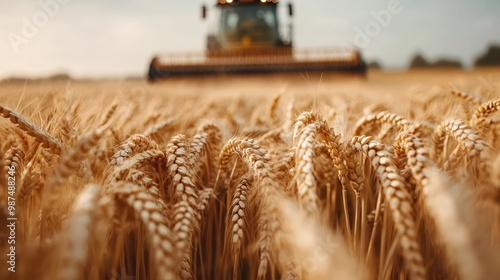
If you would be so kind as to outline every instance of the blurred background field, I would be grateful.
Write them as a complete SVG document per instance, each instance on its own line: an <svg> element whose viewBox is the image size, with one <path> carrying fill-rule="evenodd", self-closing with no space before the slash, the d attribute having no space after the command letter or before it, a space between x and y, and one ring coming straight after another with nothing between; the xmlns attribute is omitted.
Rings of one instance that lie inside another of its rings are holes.
<svg viewBox="0 0 500 280"><path fill-rule="evenodd" d="M74 80L58 77L54 80L49 79L8 81L0 82L0 90L3 102L11 105L23 100L20 105L35 104L52 93L58 93L71 99L92 102L88 97L96 97L106 99L124 97L124 100L143 100L144 105L157 99L185 99L210 100L235 99L248 100L256 98L269 98L280 93L287 97L298 95L307 99L326 98L333 101L337 98L347 99L351 102L362 102L368 104L372 102L385 103L402 114L412 100L424 99L435 94L446 94L452 89L458 89L475 94L487 96L494 94L492 88L498 87L500 68L489 67L465 71L458 69L416 69L406 72L397 71L369 70L367 78L336 74L300 73L292 75L282 75L278 74L268 75L185 78L172 79L158 84L149 84L143 79ZM402 101L393 105L395 100ZM92 104L96 106L109 104Z"/></svg>

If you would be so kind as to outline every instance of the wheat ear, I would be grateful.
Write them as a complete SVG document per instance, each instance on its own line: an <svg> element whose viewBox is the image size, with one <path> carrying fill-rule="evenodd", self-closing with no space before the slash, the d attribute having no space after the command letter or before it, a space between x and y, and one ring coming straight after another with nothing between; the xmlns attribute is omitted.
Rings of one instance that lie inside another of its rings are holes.
<svg viewBox="0 0 500 280"><path fill-rule="evenodd" d="M315 112L304 112L298 117L294 127L294 131L299 131L304 127L310 124L315 124L318 135L327 148L330 155L338 172L338 177L342 186L342 198L346 232L349 239L352 237L348 206L347 195L347 188L351 185L348 176L349 171L344 160L345 157L344 152L344 145L339 134L335 134L334 130L328 127L327 123L323 119L321 115Z"/></svg>
<svg viewBox="0 0 500 280"><path fill-rule="evenodd" d="M220 129L216 125L209 123L205 123L199 128L198 132L192 139L189 148L189 163L194 169L193 173L197 173L196 163L202 161L199 161L200 156L204 153L208 156L207 164L209 169L209 175L214 176L217 169L218 159L217 160L219 149L220 151L222 137Z"/></svg>
<svg viewBox="0 0 500 280"><path fill-rule="evenodd" d="M34 124L20 114L10 109L4 105L0 103L0 114L5 118L9 118L12 123L17 125L20 129L24 131L29 135L34 138L37 142L42 144L42 147L49 149L56 154L60 154L63 149L64 149L64 145L58 140L44 131L39 128Z"/></svg>
<svg viewBox="0 0 500 280"><path fill-rule="evenodd" d="M180 254L174 245L174 235L168 226L168 222L161 210L156 203L156 199L150 195L142 188L131 183L119 182L115 182L109 188L109 193L115 196L118 200L127 204L135 213L137 218L141 221L150 237L151 254L156 264L156 274L159 279L177 279L176 274Z"/></svg>
<svg viewBox="0 0 500 280"><path fill-rule="evenodd" d="M316 279L320 280L335 279L364 279L362 269L350 252L345 243L339 235L335 235L329 232L327 228L321 226L316 219L310 219L306 213L301 211L291 202L284 200L276 200L282 212L283 220L283 235L275 235L276 242L281 249L282 263L285 273L291 270L292 279ZM296 264L296 267L289 268L290 264ZM283 276L290 276L287 273ZM290 254L286 254L289 250Z"/></svg>
<svg viewBox="0 0 500 280"><path fill-rule="evenodd" d="M478 159L480 160L480 165L483 166L488 156L488 149L486 143L482 140L480 138L474 130L463 121L459 120L449 120L444 122L436 128L433 139L435 147L434 153L436 158L440 156L444 147L446 136L449 135L453 137L458 143L461 148L466 152L468 157ZM487 171L486 169L482 171Z"/></svg>
<svg viewBox="0 0 500 280"><path fill-rule="evenodd" d="M489 121L488 117L492 114L500 110L500 99L496 99L485 103L480 105L476 110L474 114L472 119L471 124L479 127L483 127L489 124L492 121Z"/></svg>
<svg viewBox="0 0 500 280"><path fill-rule="evenodd" d="M137 154L130 158L126 160L116 167L112 168L110 167L106 173L106 182L110 183L116 181L123 180L131 170L136 169L138 170L146 166L156 167L165 165L166 160L166 156L164 152L160 150L152 149Z"/></svg>
<svg viewBox="0 0 500 280"><path fill-rule="evenodd" d="M422 188L424 196L424 204L429 212L429 216L435 220L435 224L447 251L448 256L459 272L462 279L487 279L496 274L495 270L500 260L490 249L486 239L476 234L473 228L487 228L486 224L481 224L481 214L477 213L477 208L472 202L474 200L470 190L449 181L443 173L438 170L436 165L430 158L429 153L420 139L411 134L404 133L398 137L400 148L408 157L408 163L416 180Z"/></svg>
<svg viewBox="0 0 500 280"><path fill-rule="evenodd" d="M115 114L116 110L118 106L117 104L113 104L106 113L104 118L103 119L101 123L101 126L103 126L109 123L111 119Z"/></svg>
<svg viewBox="0 0 500 280"><path fill-rule="evenodd" d="M299 203L304 210L311 216L319 216L319 200L317 194L317 179L313 159L315 147L316 133L317 129L314 123L303 128L297 132L300 135L294 135L294 139L298 139L295 144L296 150L296 156L295 160L296 164L295 168L296 174L296 181Z"/></svg>
<svg viewBox="0 0 500 280"><path fill-rule="evenodd" d="M173 128L173 127L175 120L171 118L168 118L153 125L145 130L142 134L147 137L153 137L160 134L165 132Z"/></svg>
<svg viewBox="0 0 500 280"><path fill-rule="evenodd" d="M360 134L371 135L373 132L375 126L379 126L383 124L387 124L395 127L396 130L399 131L407 128L412 123L401 116L388 112L382 112L366 116L359 120L355 125L353 133L355 135L362 135Z"/></svg>
<svg viewBox="0 0 500 280"><path fill-rule="evenodd" d="M264 278L267 273L268 266L272 258L273 248L272 236L279 231L280 223L279 210L274 202L276 198L281 196L280 187L274 172L273 172L270 161L266 150L260 147L256 142L251 139L247 139L231 138L222 149L220 157L220 169L228 164L232 156L239 155L240 157L254 173L258 183L255 187L260 201L260 213L257 224L257 229L259 241L260 263L259 261L258 278Z"/></svg>
<svg viewBox="0 0 500 280"><path fill-rule="evenodd" d="M94 237L99 226L99 222L103 209L98 204L99 197L101 188L94 184L89 184L83 188L76 198L71 211L72 213L68 219L66 232L62 240L60 261L61 259L61 268L57 273L57 279L84 279L84 275L88 275L89 271L88 265L92 247L87 246L93 242L92 238Z"/></svg>
<svg viewBox="0 0 500 280"><path fill-rule="evenodd" d="M490 225L491 222L486 221L486 213L480 212L474 202L478 200L472 188L453 182L437 169L433 169L428 173L429 181L429 186L426 193L425 205L433 219L434 219L439 239L444 245L447 257L458 273L460 279L494 279L500 274L500 258L498 254L498 247L491 242L492 239L484 235L485 232L493 232Z"/></svg>
<svg viewBox="0 0 500 280"><path fill-rule="evenodd" d="M474 95L461 91L457 89L454 89L450 91L451 95L460 98L473 105L479 106L482 102L483 104L483 99Z"/></svg>
<svg viewBox="0 0 500 280"><path fill-rule="evenodd" d="M168 173L171 180L172 191L174 192L173 198L176 202L173 209L174 225L173 230L176 236L176 246L183 256L180 269L181 277L185 279L193 278L191 268L192 264L191 257L193 245L193 234L199 230L198 213L196 212L198 199L194 182L193 166L188 153L189 149L184 135L177 135L171 139L167 147L167 163Z"/></svg>
<svg viewBox="0 0 500 280"><path fill-rule="evenodd" d="M172 180L171 184L173 187L175 201L187 201L194 209L197 200L196 187L193 180L193 167L189 159L188 148L185 136L183 135L178 135L171 139L166 149L167 159L167 164L169 175Z"/></svg>
<svg viewBox="0 0 500 280"><path fill-rule="evenodd" d="M45 222L46 223L42 223L42 238L45 233L49 234L58 228L58 222L53 219L57 216L55 210L59 210L65 212L70 202L70 201L60 199L61 195L68 187L64 185L68 180L80 167L82 162L93 147L97 145L99 141L102 137L104 132L99 129L92 133L81 138L77 141L76 145L63 154L55 171L55 174L51 177L45 186L42 201L42 216Z"/></svg>
<svg viewBox="0 0 500 280"><path fill-rule="evenodd" d="M127 139L122 145L120 145L118 150L112 157L110 164L111 166L116 165L121 165L124 161L138 153L152 149L158 149L158 146L151 140L143 135L139 134L134 134Z"/></svg>
<svg viewBox="0 0 500 280"><path fill-rule="evenodd" d="M360 144L355 146L355 148L366 155L371 161L373 167L377 174L382 185L384 194L399 235L399 243L406 266L410 274L411 279L426 279L426 270L423 261L418 240L416 222L414 216L414 210L411 197L405 185L404 179L400 176L391 158L391 154L383 144L374 140L370 137L362 136L361 137L355 136L354 141Z"/></svg>
<svg viewBox="0 0 500 280"><path fill-rule="evenodd" d="M270 122L271 123L269 123L271 127L276 126L279 124L279 117L277 116L279 103L282 96L282 94L277 94L272 100L269 106L268 114L268 118Z"/></svg>
<svg viewBox="0 0 500 280"><path fill-rule="evenodd" d="M229 222L226 230L229 234L231 242L231 246L233 255L236 256L240 252L242 241L243 243L244 237L246 220L245 216L245 212L247 201L249 191L252 184L252 180L251 177L243 177L236 188L232 198L232 201L229 214L230 216L231 224Z"/></svg>

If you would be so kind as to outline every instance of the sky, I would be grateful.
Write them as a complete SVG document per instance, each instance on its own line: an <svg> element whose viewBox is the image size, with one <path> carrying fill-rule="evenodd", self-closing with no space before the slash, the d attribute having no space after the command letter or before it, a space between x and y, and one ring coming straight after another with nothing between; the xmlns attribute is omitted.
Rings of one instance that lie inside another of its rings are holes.
<svg viewBox="0 0 500 280"><path fill-rule="evenodd" d="M216 1L146 0L0 0L0 77L19 76L39 77L60 73L68 73L75 77L87 78L134 76L145 75L150 61L154 54L182 52L199 52L204 50L207 33L211 28L213 18L203 21L200 16L202 3L212 8ZM359 46L367 61L377 60L387 68L405 68L415 53L420 52L431 61L443 57L460 59L466 66L471 66L476 57L483 53L490 44L500 44L500 1L495 0L317 0L294 0L295 15L292 20L294 25L294 43L296 48L330 47L348 44ZM288 22L288 17L282 17L283 24ZM290 2L281 0L281 5ZM214 14L211 8L209 15Z"/></svg>

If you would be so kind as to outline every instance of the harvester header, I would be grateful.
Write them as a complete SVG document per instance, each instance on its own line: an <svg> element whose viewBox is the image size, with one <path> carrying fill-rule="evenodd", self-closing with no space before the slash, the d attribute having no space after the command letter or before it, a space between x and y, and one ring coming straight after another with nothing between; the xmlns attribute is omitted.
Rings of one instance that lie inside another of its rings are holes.
<svg viewBox="0 0 500 280"><path fill-rule="evenodd" d="M359 51L355 48L334 48L314 50L296 50L293 46L293 26L291 20L285 25L278 12L280 4L278 0L218 0L214 6L217 12L213 13L215 26L214 30L207 36L205 53L173 54L154 57L151 62L148 77L151 82L164 78L180 76L212 75L219 74L252 74L275 73L310 72L349 72L364 75L366 71L366 66ZM291 19L293 15L293 5L287 2L287 15ZM201 15L203 19L207 18L209 10L203 4Z"/></svg>

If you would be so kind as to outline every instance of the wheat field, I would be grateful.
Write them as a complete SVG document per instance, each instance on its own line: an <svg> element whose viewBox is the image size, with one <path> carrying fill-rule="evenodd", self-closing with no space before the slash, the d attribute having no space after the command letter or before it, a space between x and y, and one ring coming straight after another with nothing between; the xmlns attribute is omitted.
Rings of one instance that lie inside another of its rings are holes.
<svg viewBox="0 0 500 280"><path fill-rule="evenodd" d="M137 81L103 81L0 84L0 216L3 224L9 217L15 217L15 272L8 270L12 231L1 224L1 279L365 279L496 279L500 273L500 127L500 69L467 72L450 72L370 73L368 80L303 75L293 78L283 76L181 80L152 85Z"/></svg>

